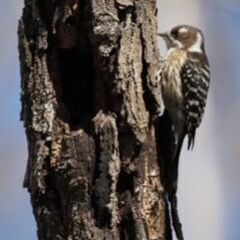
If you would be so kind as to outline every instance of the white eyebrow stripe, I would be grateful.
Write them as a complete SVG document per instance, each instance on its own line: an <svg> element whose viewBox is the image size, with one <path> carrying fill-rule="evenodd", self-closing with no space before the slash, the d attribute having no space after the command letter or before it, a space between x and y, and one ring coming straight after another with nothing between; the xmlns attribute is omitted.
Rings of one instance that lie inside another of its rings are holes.
<svg viewBox="0 0 240 240"><path fill-rule="evenodd" d="M188 29L186 27L182 27L178 30L180 33L184 33L188 32Z"/></svg>

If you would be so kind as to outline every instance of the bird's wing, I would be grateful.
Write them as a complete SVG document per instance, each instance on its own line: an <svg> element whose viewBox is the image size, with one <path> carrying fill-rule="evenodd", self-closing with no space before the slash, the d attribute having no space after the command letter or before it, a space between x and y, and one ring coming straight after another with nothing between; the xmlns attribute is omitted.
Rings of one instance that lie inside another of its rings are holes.
<svg viewBox="0 0 240 240"><path fill-rule="evenodd" d="M195 55L188 58L182 68L181 74L183 93L184 105L184 109L186 120L186 126L185 126L189 141L188 142L188 149L193 148L196 128L200 125L204 111L206 103L209 86L210 76L209 65L207 60L203 61L200 57Z"/></svg>

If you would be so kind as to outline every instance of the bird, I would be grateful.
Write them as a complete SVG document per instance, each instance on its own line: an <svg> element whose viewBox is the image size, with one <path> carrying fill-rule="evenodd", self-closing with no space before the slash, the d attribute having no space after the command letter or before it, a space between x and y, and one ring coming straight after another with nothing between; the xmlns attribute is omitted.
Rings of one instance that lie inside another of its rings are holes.
<svg viewBox="0 0 240 240"><path fill-rule="evenodd" d="M202 122L202 118L205 110L210 82L210 70L208 58L205 50L204 37L203 33L199 28L188 25L179 25L174 27L169 31L157 34L164 39L167 47L167 53L163 60L159 74L160 76L160 83L162 91L162 96L165 109L164 114L171 122L171 126L174 137L174 146L171 160L168 159L167 166L168 171L167 175L168 179L167 190L172 206L172 218L178 218L176 206L176 197L178 177L178 169L180 153L182 148L183 142L186 136L188 137L188 150L193 149L195 141L196 130ZM183 238L180 227L179 218L175 222L175 230L179 240Z"/></svg>

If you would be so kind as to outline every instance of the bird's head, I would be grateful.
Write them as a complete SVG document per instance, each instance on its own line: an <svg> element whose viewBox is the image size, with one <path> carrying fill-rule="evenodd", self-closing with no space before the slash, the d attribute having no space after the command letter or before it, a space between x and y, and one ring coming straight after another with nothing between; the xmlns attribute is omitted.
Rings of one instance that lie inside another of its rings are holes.
<svg viewBox="0 0 240 240"><path fill-rule="evenodd" d="M204 52L204 42L203 35L200 29L187 25L180 25L171 29L170 31L158 34L161 37L165 40L168 49L177 48L183 49L188 51L191 52Z"/></svg>

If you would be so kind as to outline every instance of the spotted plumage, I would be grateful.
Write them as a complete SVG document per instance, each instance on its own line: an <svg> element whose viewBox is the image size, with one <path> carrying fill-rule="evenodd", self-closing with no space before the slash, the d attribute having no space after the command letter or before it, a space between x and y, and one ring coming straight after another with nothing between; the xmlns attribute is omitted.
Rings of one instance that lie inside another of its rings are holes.
<svg viewBox="0 0 240 240"><path fill-rule="evenodd" d="M187 25L182 25L174 28L169 32L159 35L163 36L167 43L168 51L161 70L161 77L163 97L166 110L169 114L175 129L176 140L178 140L187 134L189 139L188 148L193 148L196 129L200 125L205 108L210 78L209 65L207 57L205 52L202 32L198 29Z"/></svg>
<svg viewBox="0 0 240 240"><path fill-rule="evenodd" d="M183 83L182 84L183 101L185 120L185 130L188 135L189 140L188 143L188 149L194 146L195 133L200 124L201 123L206 104L207 97L209 86L209 81L210 77L209 66L207 61L200 61L200 57L199 54L192 55L194 54L189 53L187 59L182 67L180 74Z"/></svg>
<svg viewBox="0 0 240 240"><path fill-rule="evenodd" d="M174 27L171 31L159 35L164 38L168 49L166 56L162 64L160 72L160 78L162 90L162 94L165 107L165 111L164 116L167 122L171 122L169 132L172 132L175 140L173 149L172 147L164 151L170 151L170 153L165 154L164 165L166 180L165 186L170 204L171 208L171 215L173 227L175 230L178 240L184 240L177 209L177 199L176 195L177 187L179 158L183 142L186 135L188 136L188 149L193 149L196 131L202 120L206 104L210 80L209 63L205 52L203 35L201 31L194 27L185 25ZM163 136L167 139L172 137ZM167 145L172 146L170 141Z"/></svg>

